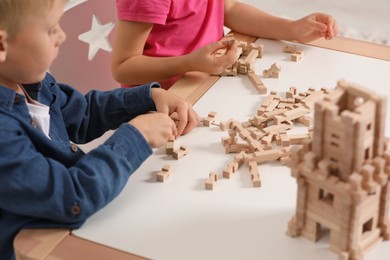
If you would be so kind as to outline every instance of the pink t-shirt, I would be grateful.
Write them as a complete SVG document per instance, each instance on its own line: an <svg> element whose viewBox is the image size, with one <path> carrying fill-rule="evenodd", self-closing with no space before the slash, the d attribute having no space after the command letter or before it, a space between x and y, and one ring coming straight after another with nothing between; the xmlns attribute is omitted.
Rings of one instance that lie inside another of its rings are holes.
<svg viewBox="0 0 390 260"><path fill-rule="evenodd" d="M122 20L126 20L150 23L154 24L153 28L146 42L144 49L144 55L156 57L160 57L177 56L189 53L207 44L220 40L223 36L224 12L224 0L117 0L118 19ZM170 84L173 84L171 79Z"/></svg>

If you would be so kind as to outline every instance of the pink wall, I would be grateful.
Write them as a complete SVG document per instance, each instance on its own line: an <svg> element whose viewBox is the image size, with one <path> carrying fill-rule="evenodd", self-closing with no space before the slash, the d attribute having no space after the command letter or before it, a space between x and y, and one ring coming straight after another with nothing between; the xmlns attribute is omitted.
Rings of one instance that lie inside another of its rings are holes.
<svg viewBox="0 0 390 260"><path fill-rule="evenodd" d="M92 26L92 18L94 14L100 21L101 25L106 28L111 27L105 30L109 33L107 39L112 49L113 44L115 27L112 26L116 23L116 11L115 0L71 0L60 24L67 35L67 41L61 46L59 55L50 68L50 72L56 77L57 81L66 83L76 88L84 93L91 89L107 90L119 87L112 77L111 70L111 52L98 47L96 53L90 61L88 58L90 44L79 39L79 36L91 30ZM102 34L96 41L101 41L105 39Z"/></svg>

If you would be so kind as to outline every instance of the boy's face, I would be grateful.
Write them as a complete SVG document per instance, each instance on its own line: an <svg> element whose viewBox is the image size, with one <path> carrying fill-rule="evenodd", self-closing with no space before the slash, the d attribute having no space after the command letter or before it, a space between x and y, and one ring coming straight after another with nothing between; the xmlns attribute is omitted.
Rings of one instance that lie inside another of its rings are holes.
<svg viewBox="0 0 390 260"><path fill-rule="evenodd" d="M12 40L6 41L1 50L5 55L0 55L0 83L6 84L21 83L27 84L41 81L44 77L51 64L56 57L58 53L59 46L63 43L66 38L65 34L59 26L59 22L64 10L64 0L55 0L52 7L48 9L44 8L40 13L33 13L28 16L25 24Z"/></svg>

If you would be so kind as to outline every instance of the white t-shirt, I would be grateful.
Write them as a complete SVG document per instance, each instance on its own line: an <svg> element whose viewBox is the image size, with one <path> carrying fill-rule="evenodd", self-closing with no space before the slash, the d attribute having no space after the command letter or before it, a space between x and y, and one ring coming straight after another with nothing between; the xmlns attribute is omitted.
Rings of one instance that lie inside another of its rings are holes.
<svg viewBox="0 0 390 260"><path fill-rule="evenodd" d="M39 129L50 139L49 135L50 123L49 107L36 101L33 102L35 103L27 103L27 105L29 109L29 113L32 119L36 124L38 129Z"/></svg>

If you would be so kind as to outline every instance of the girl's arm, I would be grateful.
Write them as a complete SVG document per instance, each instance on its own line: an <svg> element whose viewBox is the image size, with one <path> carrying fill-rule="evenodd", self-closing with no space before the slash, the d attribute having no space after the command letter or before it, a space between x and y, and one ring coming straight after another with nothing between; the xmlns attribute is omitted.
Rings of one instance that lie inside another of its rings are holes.
<svg viewBox="0 0 390 260"><path fill-rule="evenodd" d="M338 30L336 21L330 15L319 13L315 13L307 16L295 21L275 16L265 12L253 6L234 0L225 0L225 25L234 31L253 36L272 39L299 41L300 42L309 42L324 36L327 39L331 39L336 35Z"/></svg>
<svg viewBox="0 0 390 260"><path fill-rule="evenodd" d="M113 50L112 67L112 72L115 80L124 85L135 85L144 84L153 81L162 81L189 71L202 71L215 74L219 74L234 62L235 56L235 46L229 49L226 56L218 58L214 58L214 53L218 50L226 47L223 41L210 44L195 51L189 54L173 57L152 57L143 55L144 47L148 36L152 30L153 24L119 20L117 24L116 33L116 37Z"/></svg>
<svg viewBox="0 0 390 260"><path fill-rule="evenodd" d="M117 24L115 41L113 49L112 68L112 72L115 79L122 84L129 85L135 85L142 84L153 81L161 81L179 74L185 73L189 70L188 59L186 56L172 57L149 57L143 55L143 50L148 36L152 30L153 24L137 22L119 20Z"/></svg>

